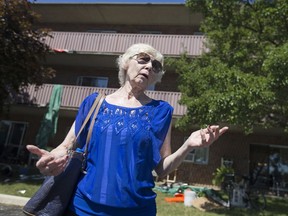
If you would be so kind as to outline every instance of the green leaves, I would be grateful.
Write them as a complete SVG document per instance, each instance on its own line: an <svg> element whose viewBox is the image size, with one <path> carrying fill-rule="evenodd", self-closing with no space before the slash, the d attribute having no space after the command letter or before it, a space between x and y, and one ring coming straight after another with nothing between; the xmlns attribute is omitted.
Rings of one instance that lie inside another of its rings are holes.
<svg viewBox="0 0 288 216"><path fill-rule="evenodd" d="M220 166L222 167L217 168L215 172L213 174L212 184L215 185L219 186L224 182L225 176L226 175L230 175L228 174L233 175L234 173L234 169L230 167Z"/></svg>
<svg viewBox="0 0 288 216"><path fill-rule="evenodd" d="M25 86L32 83L40 85L45 79L53 77L55 71L50 68L43 67L46 55L49 51L49 47L40 41L49 34L44 30L36 30L32 28L37 18L36 14L31 10L30 5L31 3L26 0L17 0L13 1L5 0L0 2L0 87L0 112L6 99L11 91L18 92L20 87Z"/></svg>
<svg viewBox="0 0 288 216"><path fill-rule="evenodd" d="M244 129L246 133L251 133L254 127L260 126L265 128L274 127L288 128L287 123L288 106L287 102L288 80L287 70L288 50L288 15L288 5L285 0L274 1L258 0L251 4L249 1L233 0L209 1L188 0L186 4L193 11L202 12L206 18L200 27L207 37L210 52L204 54L200 57L192 60L185 54L179 59L174 61L173 64L180 76L180 83L179 88L183 95L181 102L187 106L189 112L178 122L179 126L186 127L193 124L205 124L222 123L236 125Z"/></svg>

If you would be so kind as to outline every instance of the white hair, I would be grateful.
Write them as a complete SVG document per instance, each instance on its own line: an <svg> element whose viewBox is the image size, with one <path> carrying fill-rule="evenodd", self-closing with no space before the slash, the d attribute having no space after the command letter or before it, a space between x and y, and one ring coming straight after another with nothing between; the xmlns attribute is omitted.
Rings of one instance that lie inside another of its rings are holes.
<svg viewBox="0 0 288 216"><path fill-rule="evenodd" d="M129 47L124 54L118 57L117 62L119 70L118 75L119 82L120 86L123 86L125 84L127 68L125 67L127 64L127 63L131 58L133 56L139 53L144 52L149 54L150 55L162 64L163 67L164 62L164 58L162 54L150 45L142 43L137 43L139 44L135 44ZM162 76L164 75L165 71L163 71L163 70L156 74L156 78L153 84L158 83L156 82L161 82Z"/></svg>

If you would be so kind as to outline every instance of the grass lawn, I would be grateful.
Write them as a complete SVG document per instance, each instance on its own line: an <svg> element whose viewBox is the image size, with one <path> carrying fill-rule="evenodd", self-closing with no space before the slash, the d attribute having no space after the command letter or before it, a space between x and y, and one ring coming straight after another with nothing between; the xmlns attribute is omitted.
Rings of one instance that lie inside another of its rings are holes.
<svg viewBox="0 0 288 216"><path fill-rule="evenodd" d="M182 203L169 203L165 201L165 197L169 197L169 195L161 192L157 192L157 206L158 212L157 216L173 216L177 215L182 216L216 216L223 215L244 216L249 215L258 216L256 215L263 216L287 216L288 211L287 198L273 198L271 197L267 198L267 208L265 211L259 212L250 209L240 208L234 208L230 210L225 208L219 208L209 211L204 212L197 209L193 207L187 207Z"/></svg>
<svg viewBox="0 0 288 216"><path fill-rule="evenodd" d="M214 216L225 215L242 216L251 215L255 216L259 215L264 216L275 216L273 215L282 216L286 216L288 211L287 198L268 198L267 201L268 206L266 211L261 212L256 212L248 209L240 208L235 208L231 210L226 209L222 208L216 210L212 210L208 212L204 212L197 209L193 207L187 207L182 203L169 203L165 201L165 197L172 196L165 193L159 192L157 190L157 198L156 200L157 204L158 212L157 216L192 216ZM0 185L0 193L21 196L28 197L32 196L39 187L41 185L41 181L26 181L12 180L4 182L2 178Z"/></svg>
<svg viewBox="0 0 288 216"><path fill-rule="evenodd" d="M27 197L31 197L38 189L42 183L43 181L43 177L36 168L24 169L20 166L16 165L11 165L12 170L7 170L7 171L2 167L5 167L5 164L0 164L1 171L0 176L0 194L6 194Z"/></svg>
<svg viewBox="0 0 288 216"><path fill-rule="evenodd" d="M6 194L20 196L27 197L31 197L37 190L40 187L41 183L37 182L32 183L18 182L9 182L5 183L1 182L0 185L0 194Z"/></svg>

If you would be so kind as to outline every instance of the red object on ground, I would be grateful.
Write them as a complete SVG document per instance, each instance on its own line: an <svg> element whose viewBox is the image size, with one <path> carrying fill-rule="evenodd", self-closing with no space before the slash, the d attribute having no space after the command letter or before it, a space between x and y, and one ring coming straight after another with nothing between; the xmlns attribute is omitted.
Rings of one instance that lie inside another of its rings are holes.
<svg viewBox="0 0 288 216"><path fill-rule="evenodd" d="M173 196L175 197L165 197L165 201L170 202L184 202L184 194L180 193L178 193Z"/></svg>

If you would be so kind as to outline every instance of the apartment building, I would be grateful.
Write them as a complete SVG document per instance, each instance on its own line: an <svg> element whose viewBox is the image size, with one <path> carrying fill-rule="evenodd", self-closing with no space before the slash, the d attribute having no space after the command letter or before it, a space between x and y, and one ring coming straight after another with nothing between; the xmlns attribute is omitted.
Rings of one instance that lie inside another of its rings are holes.
<svg viewBox="0 0 288 216"><path fill-rule="evenodd" d="M53 90L56 85L62 85L62 98L59 111L56 136L49 139L48 146L54 148L62 141L73 122L80 104L85 97L96 91L108 94L119 88L116 60L129 46L135 43L146 43L150 44L163 53L165 57L178 57L185 51L190 58L195 58L205 51L204 43L205 37L199 30L200 23L203 18L200 13L193 13L182 3L87 3L79 1L81 3L34 3L33 8L41 17L37 26L51 29L51 37L47 37L45 42L51 47L51 52L47 57L47 65L53 67L56 71L56 76L39 88L32 85L27 89L25 94L18 98L18 103L12 106L10 113L1 119L1 147L2 155L11 162L24 161L28 164L31 157L25 149L25 145L34 143L42 121L46 113ZM223 163L229 161L237 173L248 175L261 167L261 175L270 179L272 171L271 156L278 154L282 162L283 181L281 181L283 188L287 187L287 175L286 168L288 161L288 148L287 139L275 130L264 131L259 129L253 134L246 136L238 127L231 127L230 131L222 137L212 146L191 152L177 170L177 181L186 182L192 184L211 184L213 173ZM182 131L175 127L175 123L181 116L185 115L186 107L178 104L181 94L178 89L177 74L172 67L165 67L166 72L161 83L149 87L147 94L153 98L167 101L174 107L172 137L171 143L172 151L176 151L193 130ZM199 128L195 125L194 130Z"/></svg>

